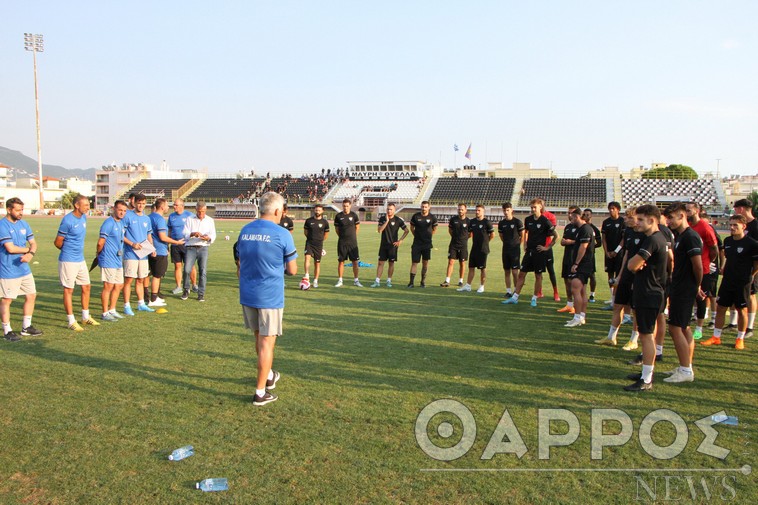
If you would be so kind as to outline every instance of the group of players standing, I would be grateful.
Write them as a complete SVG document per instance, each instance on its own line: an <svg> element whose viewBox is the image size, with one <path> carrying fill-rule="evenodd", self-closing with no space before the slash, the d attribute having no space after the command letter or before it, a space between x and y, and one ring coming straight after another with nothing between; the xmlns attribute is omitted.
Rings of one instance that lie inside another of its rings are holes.
<svg viewBox="0 0 758 505"><path fill-rule="evenodd" d="M555 215L546 210L542 199L530 201L531 214L522 221L514 217L512 204L502 205L504 218L497 223L497 231L502 243L502 259L506 289L504 304L517 304L528 273L533 272L536 280L530 306L535 307L542 294L542 273L549 272L556 302L560 300L554 270L553 247L558 243L565 248L561 267L568 304L557 311L573 315L565 327L577 327L585 324L588 304L594 302L596 249L602 248L612 296L604 309L613 311L608 336L597 340L599 344L615 346L621 322L632 322L634 330L624 350L642 349L642 353L629 363L642 364L642 372L627 377L635 382L624 388L629 391L651 390L654 362L661 361L667 324L679 359L679 366L669 372L665 382L693 382L694 342L701 339L710 304L713 309L713 336L700 343L705 346L720 345L727 310L731 310L732 321L727 328L737 330L736 349L744 349L744 339L752 336L756 307L758 260L758 222L752 214L752 203L747 198L734 203L735 214L729 218L730 237L722 241L699 205L693 202L671 204L661 213L656 205L645 205L627 209L624 217L618 202L608 203L609 216L598 229L592 222L592 210L568 207L568 223L559 242ZM386 284L390 288L399 249L409 233L413 234L409 288L414 288L418 265L422 263L420 288L426 287L427 267L438 222L426 200L411 218L409 227L390 204L378 223L377 232L381 234L376 277L371 287L380 287L385 263L389 263ZM458 292L471 291L476 270L480 271L479 294L485 290L487 260L496 227L484 216L485 206L477 205L475 218L467 218L467 205L459 204L458 215L449 219L448 230L450 236L446 277L440 287L450 287L455 261L459 263ZM343 285L342 275L345 260L353 261L354 285L362 288L358 275L359 257L357 237L360 221L347 198L333 222L338 235L338 288ZM313 286L317 287L324 242L330 229L319 204L303 227L306 238L305 281L309 279L311 260L315 265ZM694 308L695 330L688 327ZM719 273L723 279L717 291Z"/></svg>

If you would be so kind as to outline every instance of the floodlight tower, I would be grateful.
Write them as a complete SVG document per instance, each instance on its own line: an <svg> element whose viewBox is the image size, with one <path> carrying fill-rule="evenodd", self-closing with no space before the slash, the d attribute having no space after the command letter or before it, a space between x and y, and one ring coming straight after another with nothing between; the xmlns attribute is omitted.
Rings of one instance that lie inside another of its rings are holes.
<svg viewBox="0 0 758 505"><path fill-rule="evenodd" d="M37 153L38 161L38 182L39 188L40 210L44 210L44 200L42 174L41 140L40 131L40 126L39 105L37 72L36 53L44 51L43 35L39 34L24 33L24 44L25 50L33 52L34 72L35 100L36 122Z"/></svg>

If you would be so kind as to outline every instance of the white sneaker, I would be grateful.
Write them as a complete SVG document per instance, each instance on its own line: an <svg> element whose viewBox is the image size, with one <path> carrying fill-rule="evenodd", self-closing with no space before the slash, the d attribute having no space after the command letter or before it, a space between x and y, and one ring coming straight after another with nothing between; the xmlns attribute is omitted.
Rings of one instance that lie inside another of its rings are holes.
<svg viewBox="0 0 758 505"><path fill-rule="evenodd" d="M166 300L160 299L162 298L158 298L154 301L150 301L147 305L151 307L162 307L167 305L165 301Z"/></svg>
<svg viewBox="0 0 758 505"><path fill-rule="evenodd" d="M573 319L569 321L563 326L568 327L575 327L580 326L584 324L584 320L580 319Z"/></svg>
<svg viewBox="0 0 758 505"><path fill-rule="evenodd" d="M479 287L476 292L478 293L482 293L486 290L484 290L484 287L483 285Z"/></svg>
<svg viewBox="0 0 758 505"><path fill-rule="evenodd" d="M664 382L673 383L690 382L694 382L694 373L690 374L682 372L679 368L671 376L663 379Z"/></svg>
<svg viewBox="0 0 758 505"><path fill-rule="evenodd" d="M354 280L354 286L359 287L363 287L363 286L360 282L359 280Z"/></svg>
<svg viewBox="0 0 758 505"><path fill-rule="evenodd" d="M315 278L312 284L312 287L315 288L319 287L318 286L318 280L316 279Z"/></svg>
<svg viewBox="0 0 758 505"><path fill-rule="evenodd" d="M471 290L471 286L468 284L466 284L461 287L456 289L456 291L461 292L470 292Z"/></svg>
<svg viewBox="0 0 758 505"><path fill-rule="evenodd" d="M343 286L343 282L344 281L340 280L335 284L335 287L341 287Z"/></svg>
<svg viewBox="0 0 758 505"><path fill-rule="evenodd" d="M673 375L679 371L680 369L681 368L677 367L673 369L668 371L661 372L661 374L666 375Z"/></svg>

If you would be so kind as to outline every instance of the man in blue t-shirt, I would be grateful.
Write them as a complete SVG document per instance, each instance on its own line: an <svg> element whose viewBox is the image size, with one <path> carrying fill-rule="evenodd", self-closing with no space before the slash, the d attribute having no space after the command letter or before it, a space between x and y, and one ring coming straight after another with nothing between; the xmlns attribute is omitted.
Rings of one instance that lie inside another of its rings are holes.
<svg viewBox="0 0 758 505"><path fill-rule="evenodd" d="M174 212L170 214L167 220L168 232L168 236L172 239L177 240L184 239L183 230L188 218L194 215L189 211L185 210L184 200L178 197L173 203ZM171 260L174 265L174 272L176 285L171 294L180 295L183 290L182 286L184 285L183 278L184 263L186 259L186 247L184 243L180 245L171 245L170 252L171 256ZM193 292L197 292L197 282L196 275L197 269L193 267L190 277Z"/></svg>
<svg viewBox="0 0 758 505"><path fill-rule="evenodd" d="M153 209L149 217L151 223L153 244L156 250L156 254L148 257L149 268L152 278L150 293L150 300L147 306L165 306L166 304L164 299L160 292L161 279L165 276L168 266L168 245L177 246L183 246L185 242L183 236L176 240L167 235L169 230L166 220L163 216L167 208L167 201L163 198L157 198L153 204Z"/></svg>
<svg viewBox="0 0 758 505"><path fill-rule="evenodd" d="M98 263L101 269L101 277L103 284L103 289L101 297L103 313L102 320L110 322L115 322L124 317L116 311L116 305L124 283L123 268L123 250L124 236L123 219L127 211L127 204L122 200L117 200L114 205L111 216L103 222L100 228L97 246L97 255Z"/></svg>
<svg viewBox="0 0 758 505"><path fill-rule="evenodd" d="M78 194L73 199L74 210L63 218L59 227L54 244L60 251L58 261L59 277L64 293L63 298L64 308L66 312L68 329L79 332L84 331L83 325L97 326L101 324L90 316L89 305L91 286L89 272L84 256L84 248L86 236L87 216L90 209L89 199L85 196ZM77 284L81 286L81 298L82 316L81 325L77 322L73 312L73 292Z"/></svg>
<svg viewBox="0 0 758 505"><path fill-rule="evenodd" d="M259 206L261 215L259 219L248 224L241 230L238 242L240 302L243 310L243 317L246 327L253 329L256 339L256 349L258 356L258 379L253 404L259 406L278 400L268 391L275 389L280 373L272 369L273 355L277 336L282 335L282 323L284 304L284 274L293 275L297 273L297 254L292 235L278 224L283 212L284 199L278 193L268 192L261 197Z"/></svg>
<svg viewBox="0 0 758 505"><path fill-rule="evenodd" d="M127 212L123 220L125 232L124 241L124 285L123 289L124 299L124 313L129 316L133 316L134 312L130 305L131 284L136 279L135 287L138 303L138 310L145 312L154 312L155 310L147 306L144 300L144 280L149 276L149 268L147 256L140 252L146 242L152 245L152 231L150 219L143 213L146 205L146 198L144 194L135 195L134 201L135 209Z"/></svg>
<svg viewBox="0 0 758 505"><path fill-rule="evenodd" d="M24 204L19 198L13 197L6 201L7 216L0 220L0 318L2 324L4 338L11 342L19 341L21 337L12 331L10 320L10 306L13 300L17 298L19 294L25 295L25 302L23 306L23 318L21 335L28 336L40 336L43 332L33 327L31 323L36 297L36 286L29 265L36 253L37 247L31 227L22 219Z"/></svg>

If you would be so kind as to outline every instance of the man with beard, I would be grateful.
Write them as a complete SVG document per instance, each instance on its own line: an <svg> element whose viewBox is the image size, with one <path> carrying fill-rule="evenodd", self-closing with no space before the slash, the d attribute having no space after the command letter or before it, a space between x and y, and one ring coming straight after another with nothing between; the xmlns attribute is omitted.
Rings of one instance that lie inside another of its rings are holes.
<svg viewBox="0 0 758 505"><path fill-rule="evenodd" d="M468 259L468 250L467 246L470 235L469 224L470 226L470 219L466 217L467 206L461 202L458 206L458 215L450 218L448 225L448 231L451 238L448 250L448 263L446 277L444 282L439 285L442 287L449 287L454 264L456 260L459 262L459 279L458 286L461 287L464 283L464 278L465 266Z"/></svg>
<svg viewBox="0 0 758 505"><path fill-rule="evenodd" d="M312 287L318 288L318 281L320 273L320 266L323 249L323 243L327 239L330 229L328 220L323 218L323 205L315 204L313 212L313 216L307 219L304 224L304 234L306 238L305 249L304 272L305 270L304 278L309 279L310 266L311 258L314 264L314 277Z"/></svg>
<svg viewBox="0 0 758 505"><path fill-rule="evenodd" d="M512 295L512 285L514 289L517 281L520 264L520 257L521 249L524 233L524 226L520 219L513 217L513 208L511 202L507 202L502 205L504 217L498 224L498 233L503 245L502 252L502 261L505 277L505 281L506 289L505 298L510 298Z"/></svg>
<svg viewBox="0 0 758 505"><path fill-rule="evenodd" d="M395 215L395 204L389 203L387 206L387 214L379 219L377 232L381 234L377 271L375 282L370 286L373 288L380 287L384 263L389 262L386 287L392 287L391 279L394 272L394 265L397 259L398 248L407 236L409 232L408 228L404 220L400 217ZM402 237L398 238L400 228L404 231Z"/></svg>

